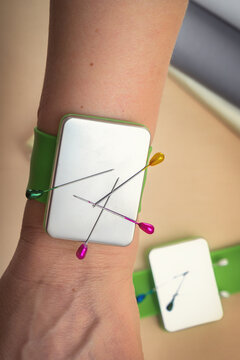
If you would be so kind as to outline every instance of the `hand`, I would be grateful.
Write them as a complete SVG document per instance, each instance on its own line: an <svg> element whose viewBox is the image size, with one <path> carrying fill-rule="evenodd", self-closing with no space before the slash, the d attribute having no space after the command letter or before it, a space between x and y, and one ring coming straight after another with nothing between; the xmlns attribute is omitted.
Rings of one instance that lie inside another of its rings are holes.
<svg viewBox="0 0 240 360"><path fill-rule="evenodd" d="M8 348L6 359L13 359L18 358L19 349L21 349L23 359L41 359L45 357L59 359L87 357L90 352L94 358L105 359L105 345L106 338L113 343L118 339L118 344L112 350L112 358L117 359L120 352L122 357L124 352L131 350L133 360L142 356L138 323L138 312L132 282L133 266L137 248L137 235L130 246L121 248L113 246L90 244L89 254L84 261L79 261L74 254L78 245L77 242L51 238L43 229L44 205L33 200L29 200L26 205L20 241L12 261L1 280L0 289L2 296L2 307L5 311L1 316L1 326L12 330L1 337L0 343L2 350ZM124 327L124 345L120 351L121 341ZM130 359L129 354L125 357Z"/></svg>

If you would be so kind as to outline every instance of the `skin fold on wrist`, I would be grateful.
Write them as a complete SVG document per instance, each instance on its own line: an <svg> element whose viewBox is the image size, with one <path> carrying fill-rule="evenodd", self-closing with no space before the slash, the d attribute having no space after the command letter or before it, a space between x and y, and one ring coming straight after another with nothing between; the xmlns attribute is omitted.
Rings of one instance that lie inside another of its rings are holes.
<svg viewBox="0 0 240 360"><path fill-rule="evenodd" d="M83 275L87 278L105 278L110 280L113 275L116 279L125 278L130 278L132 275L134 260L136 255L138 239L138 233L137 228L133 242L127 247L100 245L92 243L89 244L89 256L82 261L78 260L75 254L80 242L51 238L45 231L42 224L44 213L44 205L33 200L28 200L25 211L22 230L19 243L14 257L10 267L17 266L19 270L15 270L18 274L22 273L26 273L26 268L29 267L29 276L38 278L43 277L49 282L60 280L69 277L71 281ZM22 261L17 260L20 258Z"/></svg>

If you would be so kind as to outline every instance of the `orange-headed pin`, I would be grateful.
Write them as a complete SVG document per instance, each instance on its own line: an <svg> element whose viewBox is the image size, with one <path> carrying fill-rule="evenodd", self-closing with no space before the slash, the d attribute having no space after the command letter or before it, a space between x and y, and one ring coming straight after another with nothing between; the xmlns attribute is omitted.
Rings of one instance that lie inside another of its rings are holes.
<svg viewBox="0 0 240 360"><path fill-rule="evenodd" d="M95 206L98 204L107 197L111 194L112 194L124 185L129 181L139 174L141 172L145 170L150 166L154 166L162 162L165 158L164 154L159 152L152 157L147 165L136 173L126 180L121 184L117 187L111 192L107 194L95 203L93 206Z"/></svg>

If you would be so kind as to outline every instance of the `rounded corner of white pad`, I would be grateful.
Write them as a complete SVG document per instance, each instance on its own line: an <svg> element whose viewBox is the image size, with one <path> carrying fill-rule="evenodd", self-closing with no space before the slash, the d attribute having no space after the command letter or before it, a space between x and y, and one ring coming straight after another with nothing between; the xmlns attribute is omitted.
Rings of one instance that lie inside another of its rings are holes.
<svg viewBox="0 0 240 360"><path fill-rule="evenodd" d="M144 126L141 126L140 128L145 131L146 134L148 138L148 139L150 143L151 135L151 134L148 128Z"/></svg>
<svg viewBox="0 0 240 360"><path fill-rule="evenodd" d="M196 237L195 241L200 243L204 245L205 247L206 245L208 249L209 247L207 240L201 237L197 238Z"/></svg>
<svg viewBox="0 0 240 360"><path fill-rule="evenodd" d="M217 321L223 319L224 315L224 313L221 301L220 299L220 304L218 316L217 315L215 320Z"/></svg>
<svg viewBox="0 0 240 360"><path fill-rule="evenodd" d="M119 245L123 247L126 247L130 245L133 241L134 236L133 234L132 238L125 242L123 242L120 244Z"/></svg>
<svg viewBox="0 0 240 360"><path fill-rule="evenodd" d="M181 329L175 329L177 328L173 327L169 324L165 324L163 320L163 322L164 328L167 332L172 333L177 331Z"/></svg>
<svg viewBox="0 0 240 360"><path fill-rule="evenodd" d="M52 232L51 230L47 225L44 229L47 234L53 238L57 238L56 234L53 230Z"/></svg>

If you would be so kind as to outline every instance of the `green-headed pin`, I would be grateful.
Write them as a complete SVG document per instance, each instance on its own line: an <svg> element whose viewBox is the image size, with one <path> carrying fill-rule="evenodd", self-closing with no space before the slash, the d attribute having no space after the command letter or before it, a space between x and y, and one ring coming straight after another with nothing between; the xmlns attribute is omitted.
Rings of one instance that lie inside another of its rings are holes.
<svg viewBox="0 0 240 360"><path fill-rule="evenodd" d="M55 189L83 180L99 175L109 172L113 171L115 169L111 169L97 173L81 178L53 187L48 189L42 190L27 189L25 194L28 200L40 198L43 194Z"/></svg>

